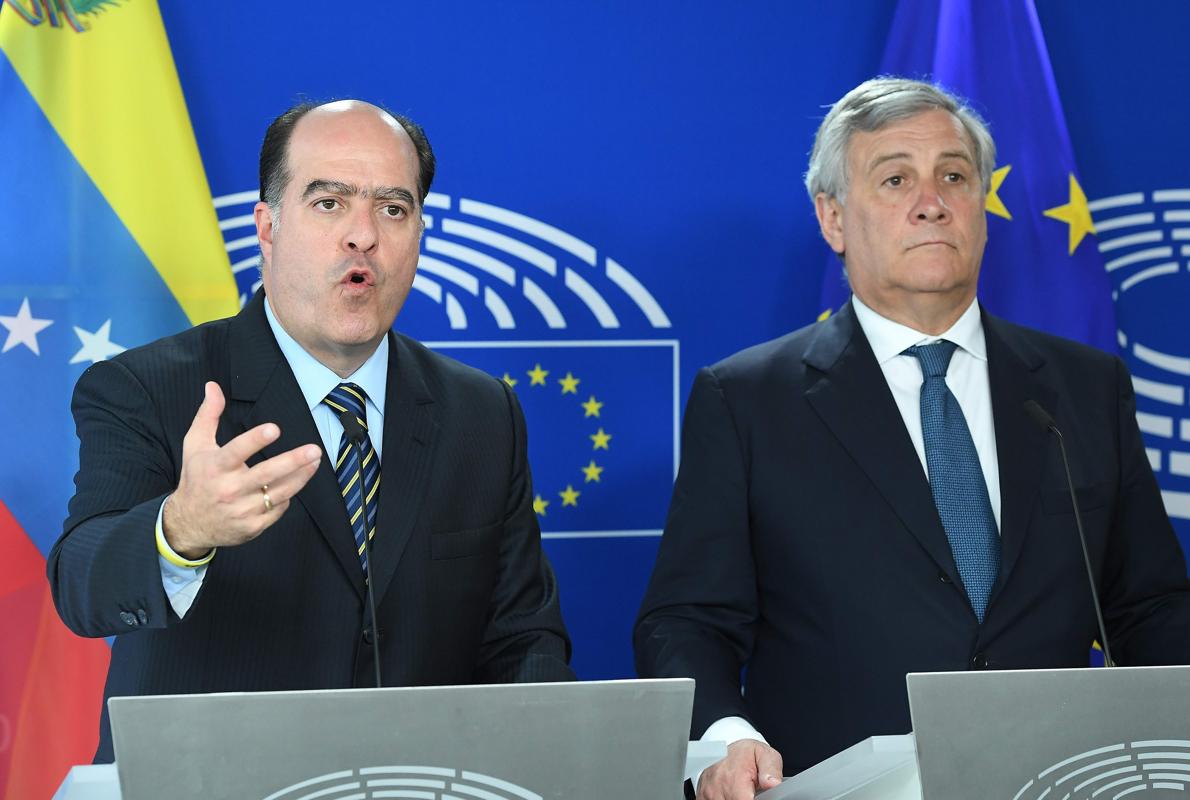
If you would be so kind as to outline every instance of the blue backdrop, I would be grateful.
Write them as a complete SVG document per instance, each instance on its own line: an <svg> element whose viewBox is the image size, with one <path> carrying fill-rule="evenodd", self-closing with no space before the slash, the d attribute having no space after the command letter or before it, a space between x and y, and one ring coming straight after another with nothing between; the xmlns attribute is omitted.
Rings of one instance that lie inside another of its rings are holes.
<svg viewBox="0 0 1190 800"><path fill-rule="evenodd" d="M780 2L457 3L336 11L322 4L236 6L236 13L213 11L210 4L164 3L163 13L213 195L225 196L255 189L257 144L268 119L298 97L358 96L382 102L424 124L438 153L440 208L430 208L421 285L398 319L397 327L516 383L529 417L532 461L549 553L559 573L579 674L587 678L631 675L630 626L654 557L676 461L676 424L695 369L746 346L806 324L818 317L826 251L800 180L814 132L827 104L880 69L897 3L854 0L827 12L820 4ZM1190 17L1183 3L1037 3L1087 198L1142 194L1133 213L1164 213L1150 209L1153 190L1190 189L1190 161L1182 155L1190 110L1178 102L1190 73L1190 54L1178 37ZM1180 323L1187 285L1184 254L1174 245L1176 272L1127 288L1117 303L1121 329L1158 353L1190 357L1190 335ZM1154 462L1167 489L1190 490L1179 455L1187 374L1138 360L1126 349L1134 371L1162 385L1168 403L1141 395ZM231 252L233 264L250 260L256 251L248 245ZM250 263L237 274L245 292L256 277ZM224 221L249 212L231 203L219 210ZM250 227L227 228L228 241L252 236ZM634 279L645 292L630 291L612 263ZM571 393L558 381L569 373L581 381ZM550 374L535 384L529 372L538 365ZM1169 504L1182 517L1190 517L1187 503ZM508 311L493 313L489 290ZM932 36L932 20L922 18L922 36ZM613 437L598 448L599 430ZM591 415L590 398L605 404Z"/></svg>
<svg viewBox="0 0 1190 800"><path fill-rule="evenodd" d="M744 347L810 323L823 311L822 289L829 259L800 180L814 131L827 105L880 68L898 4L889 0L855 0L831 6L794 2L560 2L383 4L162 2L162 12L240 291L249 292L257 278L251 214L260 138L271 117L296 100L355 96L386 104L425 126L439 158L418 283L396 327L513 382L529 417L531 456L546 546L557 570L580 677L631 676L630 627L653 561L678 459L676 429L694 370ZM1190 543L1190 332L1184 324L1190 250L1190 161L1185 154L1190 49L1183 42L1190 11L1178 1L1135 3L1038 1L1037 6L1082 183L1099 231L1082 246L1100 249L1115 298L1119 348L1137 375L1142 427L1183 542ZM932 21L921 19L922 36L933 37ZM1006 42L982 41L991 52Z"/></svg>

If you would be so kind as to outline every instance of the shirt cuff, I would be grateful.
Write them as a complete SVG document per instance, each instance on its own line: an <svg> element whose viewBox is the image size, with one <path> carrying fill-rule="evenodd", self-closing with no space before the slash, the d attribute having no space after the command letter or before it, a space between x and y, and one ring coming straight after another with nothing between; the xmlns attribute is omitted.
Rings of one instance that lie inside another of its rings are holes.
<svg viewBox="0 0 1190 800"><path fill-rule="evenodd" d="M718 720L708 727L704 734L700 737L700 741L722 741L729 745L737 741L748 739L757 741L767 744L767 740L744 718L736 716L731 716Z"/></svg>
<svg viewBox="0 0 1190 800"><path fill-rule="evenodd" d="M189 560L177 554L170 546L164 535L163 520L164 505L170 500L168 495L159 509L156 521L155 529L156 543L159 556L175 566L185 568L194 568L204 566L212 560L218 548L213 548L204 556L197 560Z"/></svg>
<svg viewBox="0 0 1190 800"><path fill-rule="evenodd" d="M710 725L701 737L699 741L722 741L729 745L742 740L755 740L767 744L765 738L744 718L736 716L731 716L718 720ZM704 769L692 778L693 787L697 790Z"/></svg>
<svg viewBox="0 0 1190 800"><path fill-rule="evenodd" d="M164 501L157 515L156 528L156 538L158 550L158 558L163 587L168 601L178 617L183 618L191 607L203 582L209 561L213 558L214 550L200 562L192 562L177 555L169 546L164 537L162 520ZM187 564L195 564L195 566L184 566Z"/></svg>

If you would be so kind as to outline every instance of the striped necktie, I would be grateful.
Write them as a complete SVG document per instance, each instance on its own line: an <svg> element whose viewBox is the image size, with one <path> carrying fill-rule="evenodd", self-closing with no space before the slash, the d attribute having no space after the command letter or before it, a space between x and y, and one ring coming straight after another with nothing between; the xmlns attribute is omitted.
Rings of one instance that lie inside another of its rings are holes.
<svg viewBox="0 0 1190 800"><path fill-rule="evenodd" d="M364 538L366 529L369 543L376 534L377 494L380 478L380 463L367 433L366 410L366 394L362 388L352 383L341 383L323 400L338 416L346 412L354 416L364 431L362 447L358 447L345 431L341 439L335 470L365 577L367 577L367 561L364 555ZM365 523L364 506L367 510Z"/></svg>
<svg viewBox="0 0 1190 800"><path fill-rule="evenodd" d="M924 377L920 397L920 409L930 488L952 551L958 572L978 621L982 624L1000 563L1000 541L977 451L960 405L946 383L947 370L957 344L941 339L933 344L909 347L905 353L919 359Z"/></svg>

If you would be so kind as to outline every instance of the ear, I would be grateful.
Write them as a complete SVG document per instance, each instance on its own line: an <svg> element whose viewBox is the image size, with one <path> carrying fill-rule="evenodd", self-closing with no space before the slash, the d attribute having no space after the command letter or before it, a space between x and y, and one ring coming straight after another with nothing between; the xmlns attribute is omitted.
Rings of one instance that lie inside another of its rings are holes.
<svg viewBox="0 0 1190 800"><path fill-rule="evenodd" d="M270 207L264 202L258 202L254 207L254 219L263 261L267 263L271 262L272 241L274 225L272 211Z"/></svg>
<svg viewBox="0 0 1190 800"><path fill-rule="evenodd" d="M828 197L825 193L821 192L815 196L815 209L822 236L837 255L842 256L845 251L842 218L844 211L843 205L834 197Z"/></svg>

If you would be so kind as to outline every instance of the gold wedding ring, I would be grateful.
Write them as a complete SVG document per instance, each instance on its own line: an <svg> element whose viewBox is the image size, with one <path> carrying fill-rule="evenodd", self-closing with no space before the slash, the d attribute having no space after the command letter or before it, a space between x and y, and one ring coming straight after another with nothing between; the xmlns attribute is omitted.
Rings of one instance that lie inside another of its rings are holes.
<svg viewBox="0 0 1190 800"><path fill-rule="evenodd" d="M274 505L268 493L268 484L263 484L260 489L265 508L265 512L268 513L272 511L274 507Z"/></svg>

